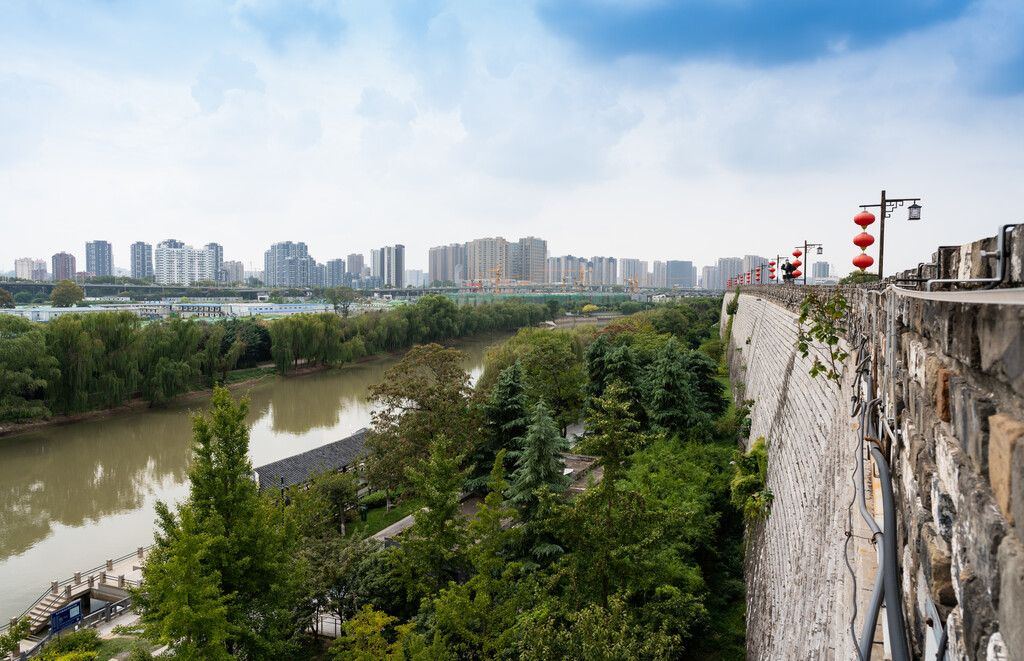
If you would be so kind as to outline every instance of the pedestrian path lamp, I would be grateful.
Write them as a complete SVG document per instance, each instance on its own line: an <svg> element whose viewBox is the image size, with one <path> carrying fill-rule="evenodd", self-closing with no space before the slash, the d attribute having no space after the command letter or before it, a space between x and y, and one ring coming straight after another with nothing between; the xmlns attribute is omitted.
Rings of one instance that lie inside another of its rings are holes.
<svg viewBox="0 0 1024 661"><path fill-rule="evenodd" d="M816 254L820 256L823 252L823 244L811 243L805 241L802 245L803 250L801 251L801 246L796 247L792 254L798 258L802 255L809 255L809 250L812 248L816 248ZM803 280L802 284L806 285L806 272L795 271L793 274L794 278L803 276ZM798 259L791 263L798 267L803 264Z"/></svg>
<svg viewBox="0 0 1024 661"><path fill-rule="evenodd" d="M901 207L908 202L912 203L908 206L908 221L921 220L921 207L918 203L921 198L887 198L886 191L882 189L880 204L864 204L860 205L862 209L866 209L875 207L879 208L879 235L878 239L879 245L878 274L880 279L884 277L883 269L884 255L885 221L897 207Z"/></svg>

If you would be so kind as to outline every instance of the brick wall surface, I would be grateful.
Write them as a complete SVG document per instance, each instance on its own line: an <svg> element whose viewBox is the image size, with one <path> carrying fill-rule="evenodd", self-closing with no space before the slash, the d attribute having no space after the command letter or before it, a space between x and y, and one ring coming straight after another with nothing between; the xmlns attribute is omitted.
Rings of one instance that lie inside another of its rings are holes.
<svg viewBox="0 0 1024 661"><path fill-rule="evenodd" d="M950 659L1024 659L1024 447L1024 306L932 300L877 286L842 290L853 306L847 320L851 342L866 336L875 367L879 395L886 397L888 416L901 434L888 450L897 502L895 529L901 557L902 598L913 658L921 658L930 630L926 604L930 599L949 629ZM801 287L772 285L743 288L729 343L730 370L737 395L752 401L750 442L762 435L769 441L769 482L775 497L770 518L748 532L748 659L855 659L849 630L853 602L865 602L870 586L860 577L855 587L843 557L850 557L856 575L873 575L873 549L858 536L856 509L848 518L858 430L849 415L853 358L848 360L840 384L807 375L811 362L794 351L798 305L807 290ZM976 258L992 239L949 251L941 273L988 277ZM1016 231L1007 238L1024 244L1024 235ZM846 530L853 532L855 544L847 547ZM891 341L892 365L886 366Z"/></svg>

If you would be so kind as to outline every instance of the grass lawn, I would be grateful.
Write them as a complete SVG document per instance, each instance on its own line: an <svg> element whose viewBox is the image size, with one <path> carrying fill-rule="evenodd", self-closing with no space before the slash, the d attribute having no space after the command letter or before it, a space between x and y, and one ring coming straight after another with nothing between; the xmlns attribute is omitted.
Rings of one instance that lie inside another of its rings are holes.
<svg viewBox="0 0 1024 661"><path fill-rule="evenodd" d="M142 646L149 650L154 648L139 642L136 638L130 637L112 637L114 638L101 639L99 647L94 650L98 653L95 659L105 661L114 657L119 654L129 651L137 646Z"/></svg>
<svg viewBox="0 0 1024 661"><path fill-rule="evenodd" d="M391 512L387 514L385 506L369 510L367 514L367 521L364 523L358 519L349 525L350 530L359 532L368 537L418 510L423 505L420 498L412 498L393 506Z"/></svg>

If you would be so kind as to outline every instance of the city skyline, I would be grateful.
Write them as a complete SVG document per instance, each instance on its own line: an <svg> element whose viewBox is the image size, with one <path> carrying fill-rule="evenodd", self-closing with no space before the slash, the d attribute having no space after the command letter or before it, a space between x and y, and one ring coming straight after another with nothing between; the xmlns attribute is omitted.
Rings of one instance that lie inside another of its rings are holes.
<svg viewBox="0 0 1024 661"><path fill-rule="evenodd" d="M0 265L67 250L86 263L80 246L98 237L115 244L114 264L128 267L128 245L175 235L226 246L226 258L257 265L267 244L285 239L320 246L317 254L334 259L388 242L381 229L405 242L410 267L425 269L428 249L452 236L544 236L555 254L616 254L653 261L684 260L707 265L718 255L785 254L803 240L825 244L824 257L849 273L859 204L878 202L880 192L922 199L923 220L909 224L899 209L885 229L888 272L925 262L921 238L952 246L1019 217L1024 202L1012 192L1024 171L1024 38L1024 7L996 0L780 6L772 3L705 4L578 0L477 6L457 3L344 5L332 2L145 3L70 3L52 0L40 3L5 3L0 10L0 83L8 99L0 127L0 215L13 240L0 243Z"/></svg>

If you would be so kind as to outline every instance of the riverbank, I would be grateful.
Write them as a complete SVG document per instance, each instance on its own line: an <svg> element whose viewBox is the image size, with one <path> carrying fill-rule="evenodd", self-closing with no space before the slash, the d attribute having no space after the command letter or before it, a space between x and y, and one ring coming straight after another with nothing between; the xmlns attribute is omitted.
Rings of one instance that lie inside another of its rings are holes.
<svg viewBox="0 0 1024 661"><path fill-rule="evenodd" d="M27 433L74 424L85 421L103 419L150 409L158 409L194 400L208 398L214 392L212 387L193 390L176 396L163 405L155 405L138 397L127 404L107 409L100 409L69 415L53 416L49 419L20 423L0 423L0 439ZM283 374L275 370L272 363L265 363L253 368L244 368L230 372L228 381L225 385L231 391L241 390L279 378L295 377L330 371L342 371L348 368L405 354L410 349L406 347L384 353L365 356L339 366L325 365L315 365L303 366ZM510 335L505 331L498 331L440 342L443 346L456 347L462 342L485 340ZM230 376L259 370L263 372L253 377L232 381Z"/></svg>

